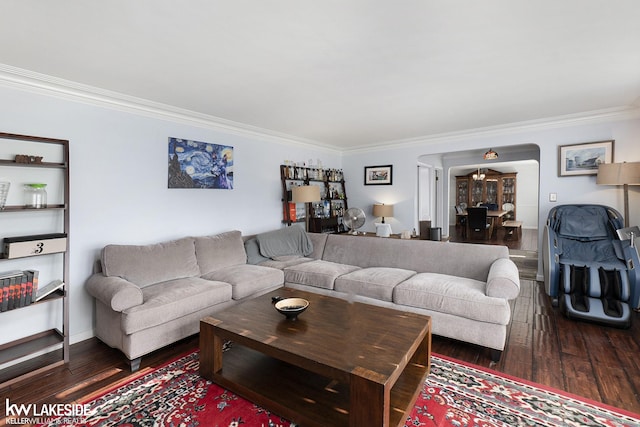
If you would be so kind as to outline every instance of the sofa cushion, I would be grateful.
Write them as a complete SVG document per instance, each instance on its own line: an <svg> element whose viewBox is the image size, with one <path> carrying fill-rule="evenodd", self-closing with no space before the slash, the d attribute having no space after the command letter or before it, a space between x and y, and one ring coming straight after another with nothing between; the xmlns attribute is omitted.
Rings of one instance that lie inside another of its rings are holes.
<svg viewBox="0 0 640 427"><path fill-rule="evenodd" d="M415 271L394 268L378 267L374 267L357 270L343 275L335 279L335 291L364 296L384 301L392 302L393 294L393 290L396 285L416 274Z"/></svg>
<svg viewBox="0 0 640 427"><path fill-rule="evenodd" d="M104 276L116 276L127 280L141 287L181 278L196 277L200 275L200 271L195 254L194 239L189 237L177 240L147 245L108 245L103 248L101 260Z"/></svg>
<svg viewBox="0 0 640 427"><path fill-rule="evenodd" d="M281 270L287 267L299 264L301 263L313 261L312 258L305 257L301 257L297 256L299 257L294 257L286 259L282 259L274 260L269 259L260 263L259 265L268 267L277 268Z"/></svg>
<svg viewBox="0 0 640 427"><path fill-rule="evenodd" d="M246 264L242 264L218 269L208 274L201 276L205 279L221 281L229 283L232 288L232 296L234 300L242 299L253 295L260 294L283 285L284 281L284 275L282 271L278 269L268 267Z"/></svg>
<svg viewBox="0 0 640 427"><path fill-rule="evenodd" d="M307 257L314 259L322 259L323 254L324 250L327 240L329 234L325 233L314 233L308 232L307 234L312 243L313 247L313 252Z"/></svg>
<svg viewBox="0 0 640 427"><path fill-rule="evenodd" d="M319 260L299 264L284 268L284 275L285 283L294 283L332 290L334 287L334 282L337 277L360 269L360 267Z"/></svg>
<svg viewBox="0 0 640 427"><path fill-rule="evenodd" d="M240 231L235 230L215 235L195 237L195 251L198 263L202 274L207 274L215 270L230 266L246 264L247 260L247 256Z"/></svg>
<svg viewBox="0 0 640 427"><path fill-rule="evenodd" d="M419 273L396 286L393 295L393 301L398 304L422 308L429 310L446 313L474 320L504 325L508 324L510 317L510 307L506 299L489 297L485 295L486 282L435 273Z"/></svg>
<svg viewBox="0 0 640 427"><path fill-rule="evenodd" d="M170 321L190 314L197 311L231 300L232 294L231 285L227 283L202 279L197 277L185 278L159 283L142 288L144 303L123 311L122 324L123 333L128 335L148 328L164 324Z"/></svg>
<svg viewBox="0 0 640 427"><path fill-rule="evenodd" d="M270 259L270 258L262 256L260 252L259 246L256 238L251 238L244 242L245 250L247 257L247 263L249 264L256 265L261 263Z"/></svg>
<svg viewBox="0 0 640 427"><path fill-rule="evenodd" d="M322 256L322 260L363 267L390 267L414 270L420 273L435 273L453 275L481 281L486 281L491 263L496 259L509 257L508 247L497 245L483 245L423 240L410 240L336 234L329 234Z"/></svg>

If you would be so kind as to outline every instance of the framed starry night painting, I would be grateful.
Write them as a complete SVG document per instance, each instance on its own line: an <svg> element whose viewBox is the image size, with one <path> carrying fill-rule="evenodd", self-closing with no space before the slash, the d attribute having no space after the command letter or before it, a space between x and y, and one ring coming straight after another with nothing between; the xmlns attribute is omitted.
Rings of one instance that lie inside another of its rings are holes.
<svg viewBox="0 0 640 427"><path fill-rule="evenodd" d="M233 189L233 147L204 142L169 137L168 149L168 188L191 188L214 189Z"/></svg>

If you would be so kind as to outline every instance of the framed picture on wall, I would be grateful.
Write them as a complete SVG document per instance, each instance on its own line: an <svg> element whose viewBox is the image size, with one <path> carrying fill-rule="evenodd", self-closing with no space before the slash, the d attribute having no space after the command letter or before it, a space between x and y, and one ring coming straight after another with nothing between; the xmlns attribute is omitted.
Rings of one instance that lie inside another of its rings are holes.
<svg viewBox="0 0 640 427"><path fill-rule="evenodd" d="M190 140L169 137L168 188L190 188L213 189L233 189L233 147L229 146Z"/></svg>
<svg viewBox="0 0 640 427"><path fill-rule="evenodd" d="M392 165L382 165L380 166L368 166L364 168L364 185L392 185Z"/></svg>
<svg viewBox="0 0 640 427"><path fill-rule="evenodd" d="M598 171L598 165L604 163L611 163L613 159L614 140L609 140L605 141L601 141L577 144L558 146L558 176L596 175Z"/></svg>

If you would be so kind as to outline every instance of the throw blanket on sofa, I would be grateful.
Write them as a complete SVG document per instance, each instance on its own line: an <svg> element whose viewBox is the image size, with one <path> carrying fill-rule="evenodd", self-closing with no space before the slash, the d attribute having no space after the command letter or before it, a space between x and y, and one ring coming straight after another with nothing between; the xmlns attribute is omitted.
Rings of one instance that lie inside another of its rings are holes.
<svg viewBox="0 0 640 427"><path fill-rule="evenodd" d="M260 234L255 237L259 246L260 254L265 257L272 258L282 256L289 256L293 255L306 256L310 255L313 251L313 246L311 241L307 234L301 227L293 226Z"/></svg>

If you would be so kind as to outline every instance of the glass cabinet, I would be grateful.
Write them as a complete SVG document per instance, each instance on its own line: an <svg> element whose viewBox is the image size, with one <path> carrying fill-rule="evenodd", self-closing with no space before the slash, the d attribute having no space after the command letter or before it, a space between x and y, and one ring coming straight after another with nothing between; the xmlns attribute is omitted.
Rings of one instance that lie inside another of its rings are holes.
<svg viewBox="0 0 640 427"><path fill-rule="evenodd" d="M456 205L460 206L464 204L466 206L468 203L469 194L468 189L468 180L457 180L457 190Z"/></svg>
<svg viewBox="0 0 640 427"><path fill-rule="evenodd" d="M484 169L484 179L474 179L472 175L477 174L475 170L466 175L460 176L456 176L456 206L458 210L467 206L475 206L483 204L497 205L497 209L508 211L503 218L505 220L516 220L516 180L517 172L512 172L504 173L490 169Z"/></svg>

